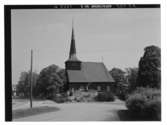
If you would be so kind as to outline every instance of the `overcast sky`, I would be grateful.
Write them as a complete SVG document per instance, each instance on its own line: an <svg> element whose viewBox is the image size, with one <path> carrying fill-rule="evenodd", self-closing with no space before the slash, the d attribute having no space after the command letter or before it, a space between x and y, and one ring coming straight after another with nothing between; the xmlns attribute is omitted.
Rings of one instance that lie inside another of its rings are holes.
<svg viewBox="0 0 167 125"><path fill-rule="evenodd" d="M30 49L34 50L34 66L33 71L40 72L44 68L52 64L55 64L63 68L64 68L64 62L68 59L71 39L72 23L72 17L74 21L74 28L76 44L77 56L81 61L103 62L109 70L115 67L122 68L122 69L130 67L137 67L140 57L143 55L145 47L151 45L155 45L160 47L160 9L156 8L157 9L87 9L80 10L78 9L69 9L35 10L31 9L27 10L12 10L12 83L16 84L22 71L28 71L30 68Z"/></svg>

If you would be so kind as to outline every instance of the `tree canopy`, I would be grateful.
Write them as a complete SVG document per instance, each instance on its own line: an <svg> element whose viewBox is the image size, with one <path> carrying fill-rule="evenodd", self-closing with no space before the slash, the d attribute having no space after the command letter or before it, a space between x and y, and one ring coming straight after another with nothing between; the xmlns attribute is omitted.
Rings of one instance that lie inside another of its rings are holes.
<svg viewBox="0 0 167 125"><path fill-rule="evenodd" d="M138 69L139 68L126 68L126 75L127 83L129 87L128 86L129 92L131 92L136 89L137 85Z"/></svg>
<svg viewBox="0 0 167 125"><path fill-rule="evenodd" d="M17 85L16 86L16 91L17 95L21 95L23 97L27 98L29 96L30 90L30 72L29 72L23 71L25 72L21 72L19 80ZM38 74L36 72L32 72L32 80L33 90L35 87L35 85L38 78Z"/></svg>
<svg viewBox="0 0 167 125"><path fill-rule="evenodd" d="M56 65L52 64L54 65L51 65L41 70L41 71L39 75L39 77L37 81L36 88L36 94L34 94L38 97L47 98L51 98L57 93L59 93L61 88L63 88L63 87L65 83L64 78L63 80L63 75L59 75L62 73L60 73L61 69Z"/></svg>
<svg viewBox="0 0 167 125"><path fill-rule="evenodd" d="M125 79L124 74L125 76L125 72L122 70L118 68L113 68L110 72L111 76L114 78L115 82L119 83L117 82L123 82Z"/></svg>
<svg viewBox="0 0 167 125"><path fill-rule="evenodd" d="M114 86L112 87L114 87L113 91L115 95L116 95L121 99L125 99L125 98L127 91L127 86L128 88L125 75L126 72L121 69L117 68L113 68L110 72L111 76L114 78L115 82Z"/></svg>
<svg viewBox="0 0 167 125"><path fill-rule="evenodd" d="M159 47L155 46L149 46L144 49L144 53L143 58L142 56L139 62L139 66L138 79L137 77L138 81L138 86L147 87L153 87L160 88L161 76L161 51Z"/></svg>

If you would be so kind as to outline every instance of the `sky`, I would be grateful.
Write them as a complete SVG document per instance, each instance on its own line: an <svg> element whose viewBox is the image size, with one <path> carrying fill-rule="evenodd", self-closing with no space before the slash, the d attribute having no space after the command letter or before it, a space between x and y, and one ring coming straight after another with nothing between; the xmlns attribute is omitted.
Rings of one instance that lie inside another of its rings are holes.
<svg viewBox="0 0 167 125"><path fill-rule="evenodd" d="M161 38L160 29L160 9L158 8L141 9L136 9L69 9L24 9L12 10L12 19L11 17L12 29L12 84L16 84L18 82L21 72L30 70L30 52L32 48L34 53L33 58L33 71L38 73L44 68L52 64L56 64L62 68L64 68L64 62L68 59L70 47L72 27L72 19L74 23L74 29L76 46L77 56L81 61L102 62L106 65L107 69L110 70L115 67L123 69L131 67L138 67L138 63L144 52L144 49L146 46L155 45L160 47Z"/></svg>

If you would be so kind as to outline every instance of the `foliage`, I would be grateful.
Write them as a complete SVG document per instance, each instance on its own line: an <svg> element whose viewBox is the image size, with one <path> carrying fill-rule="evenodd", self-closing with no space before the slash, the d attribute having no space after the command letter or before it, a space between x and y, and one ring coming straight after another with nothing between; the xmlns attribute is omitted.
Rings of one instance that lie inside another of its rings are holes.
<svg viewBox="0 0 167 125"><path fill-rule="evenodd" d="M67 80L67 76L65 70L66 69L60 69L62 70L58 71L58 74L60 78L61 78L63 82L63 86L62 87L61 92L66 92L68 89Z"/></svg>
<svg viewBox="0 0 167 125"><path fill-rule="evenodd" d="M64 83L60 76L59 77L58 73L60 70L61 69L57 66L55 65L51 65L43 69L40 73L39 77L37 81L36 90L35 96L41 98L46 98L51 99L56 95L54 94L59 93L61 88L63 87Z"/></svg>
<svg viewBox="0 0 167 125"><path fill-rule="evenodd" d="M138 85L136 86L143 87L153 87L160 88L161 78L161 68L160 70L161 64L161 54L160 50L161 51L159 47L153 46L149 46L144 49L144 52L145 50L143 57L142 56L139 62L139 66L138 79L137 77Z"/></svg>
<svg viewBox="0 0 167 125"><path fill-rule="evenodd" d="M51 99L54 101L58 103L63 103L68 101L68 98L66 94L57 94Z"/></svg>
<svg viewBox="0 0 167 125"><path fill-rule="evenodd" d="M70 95L69 98L68 98L70 102L91 102L96 100L94 99L97 93L97 91L95 90L90 90L86 91L80 90L76 90L71 97Z"/></svg>
<svg viewBox="0 0 167 125"><path fill-rule="evenodd" d="M26 71L22 72L21 73L20 78L17 85L16 86L16 91L17 95L18 95L25 98L29 97L30 89L30 72L24 72ZM32 72L32 80L33 90L35 90L35 86L38 76L38 74L34 72Z"/></svg>
<svg viewBox="0 0 167 125"><path fill-rule="evenodd" d="M128 88L127 87L123 87L123 84L121 88L120 86L120 90L121 91L117 92L117 97L121 100L126 100L128 93Z"/></svg>
<svg viewBox="0 0 167 125"><path fill-rule="evenodd" d="M118 68L113 68L110 72L111 76L114 78L115 82L121 82L125 80L125 76L124 78L125 72L124 71Z"/></svg>
<svg viewBox="0 0 167 125"><path fill-rule="evenodd" d="M113 91L114 89L113 93L118 96L118 98L125 100L124 99L126 98L127 90L128 85L126 81L125 72L122 70L118 68L113 68L110 72L111 76L113 77L115 81L114 87Z"/></svg>
<svg viewBox="0 0 167 125"><path fill-rule="evenodd" d="M127 100L126 101L126 105L128 109L132 112L137 113L143 116L143 115L147 117L151 117L153 119L160 120L161 118L161 97L160 90L151 88L139 88L131 94L129 96Z"/></svg>
<svg viewBox="0 0 167 125"><path fill-rule="evenodd" d="M97 96L95 98L96 101L114 101L115 99L114 95L112 94L114 93L108 92L98 92Z"/></svg>
<svg viewBox="0 0 167 125"><path fill-rule="evenodd" d="M139 68L127 68L126 71L127 75L126 76L128 87L128 93L129 93L136 89L137 85L138 69Z"/></svg>

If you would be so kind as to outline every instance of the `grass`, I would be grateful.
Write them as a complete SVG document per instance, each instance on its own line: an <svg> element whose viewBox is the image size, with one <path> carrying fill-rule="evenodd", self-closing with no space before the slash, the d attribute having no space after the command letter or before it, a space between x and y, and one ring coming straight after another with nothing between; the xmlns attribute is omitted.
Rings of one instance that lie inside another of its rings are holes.
<svg viewBox="0 0 167 125"><path fill-rule="evenodd" d="M44 113L52 112L57 111L60 109L55 107L42 106L41 107L37 107L25 109L21 109L13 110L12 117L13 115L13 119L15 119L29 116L36 115Z"/></svg>

